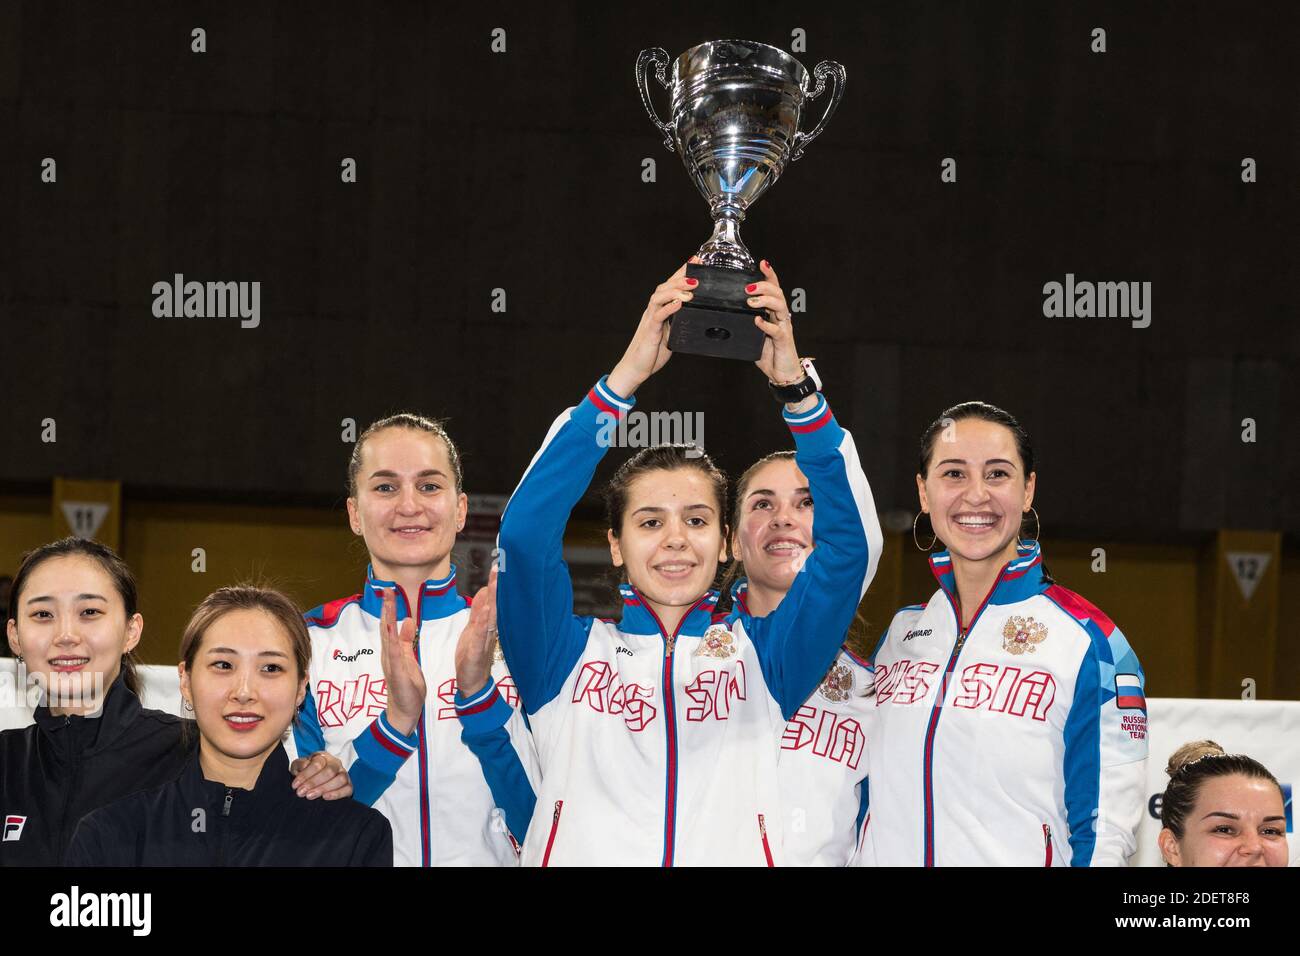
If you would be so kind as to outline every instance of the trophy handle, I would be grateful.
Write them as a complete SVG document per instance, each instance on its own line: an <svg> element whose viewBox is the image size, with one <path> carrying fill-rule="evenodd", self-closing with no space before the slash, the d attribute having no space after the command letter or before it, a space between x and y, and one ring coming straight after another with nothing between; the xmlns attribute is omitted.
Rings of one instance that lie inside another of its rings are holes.
<svg viewBox="0 0 1300 956"><path fill-rule="evenodd" d="M833 90L822 117L810 133L799 131L795 133L790 162L800 159L807 145L820 135L828 121L838 106L843 92L846 76L845 68L839 63L832 61L821 61L814 69L816 84L814 90L805 97L805 103L812 101L823 93L828 76L833 80Z"/></svg>
<svg viewBox="0 0 1300 956"><path fill-rule="evenodd" d="M640 52L636 67L636 75L638 86L643 104L652 122L665 136L664 144L671 151L675 151L672 126L660 120L651 101L649 85L649 68L652 64L655 68L655 77L665 89L671 91L667 78L667 68L669 61L669 56L663 48L651 48Z"/></svg>

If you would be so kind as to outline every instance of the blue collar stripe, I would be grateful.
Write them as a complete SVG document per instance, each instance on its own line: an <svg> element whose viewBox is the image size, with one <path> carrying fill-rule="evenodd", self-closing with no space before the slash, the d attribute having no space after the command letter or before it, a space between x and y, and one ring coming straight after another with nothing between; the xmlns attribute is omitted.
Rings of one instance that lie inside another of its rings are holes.
<svg viewBox="0 0 1300 956"><path fill-rule="evenodd" d="M427 580L421 587L419 597L419 618L420 622L448 617L465 608L468 604L456 588L457 571L454 564L445 578ZM361 605L364 612L378 619L382 612L382 591L390 588L396 591L398 622L405 620L410 614L409 596L394 582L375 578L372 567L368 566L366 584L361 599Z"/></svg>

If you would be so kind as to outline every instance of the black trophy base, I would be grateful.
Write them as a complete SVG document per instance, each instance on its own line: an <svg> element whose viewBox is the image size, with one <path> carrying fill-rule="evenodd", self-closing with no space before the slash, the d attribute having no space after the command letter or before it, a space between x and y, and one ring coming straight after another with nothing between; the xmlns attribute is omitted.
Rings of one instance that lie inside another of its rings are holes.
<svg viewBox="0 0 1300 956"><path fill-rule="evenodd" d="M699 280L692 297L672 316L668 347L674 352L747 361L756 361L760 358L766 335L754 324L754 317L762 311L747 305L746 285L765 280L761 272L747 272L729 268L688 264L685 275Z"/></svg>

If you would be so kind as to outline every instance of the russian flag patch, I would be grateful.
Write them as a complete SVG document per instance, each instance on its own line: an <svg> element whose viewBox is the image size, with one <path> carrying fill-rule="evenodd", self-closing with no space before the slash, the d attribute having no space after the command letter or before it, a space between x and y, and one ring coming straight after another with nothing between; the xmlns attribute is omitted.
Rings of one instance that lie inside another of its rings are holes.
<svg viewBox="0 0 1300 956"><path fill-rule="evenodd" d="M1146 703L1139 676L1132 674L1117 674L1115 679L1116 701L1118 709L1135 709L1146 710Z"/></svg>

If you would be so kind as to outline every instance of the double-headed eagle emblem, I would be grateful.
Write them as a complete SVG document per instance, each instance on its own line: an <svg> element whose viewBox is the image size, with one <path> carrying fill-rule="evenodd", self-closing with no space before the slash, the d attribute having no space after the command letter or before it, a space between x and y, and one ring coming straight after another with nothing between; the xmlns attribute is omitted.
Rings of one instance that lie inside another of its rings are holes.
<svg viewBox="0 0 1300 956"><path fill-rule="evenodd" d="M1033 617L1011 616L1005 624L1002 631L1003 639L1003 649L1015 655L1034 652L1037 645L1044 641L1048 635L1047 627L1043 624L1035 621Z"/></svg>

